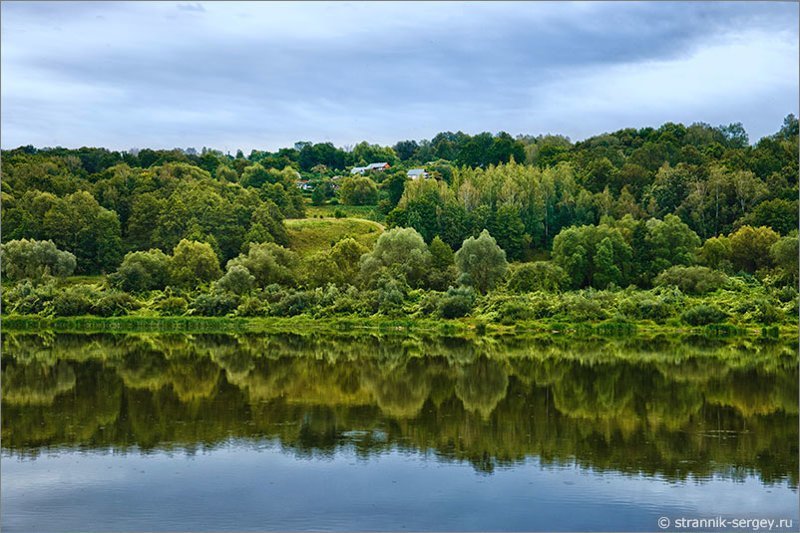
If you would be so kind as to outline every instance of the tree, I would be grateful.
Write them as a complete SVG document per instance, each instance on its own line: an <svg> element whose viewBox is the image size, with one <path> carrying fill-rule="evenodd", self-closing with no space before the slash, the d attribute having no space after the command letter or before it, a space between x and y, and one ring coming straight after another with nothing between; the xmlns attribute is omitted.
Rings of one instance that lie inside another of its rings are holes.
<svg viewBox="0 0 800 533"><path fill-rule="evenodd" d="M788 281L795 287L798 281L798 255L800 252L798 246L798 237L795 235L781 238L770 247L770 255L775 265L781 270Z"/></svg>
<svg viewBox="0 0 800 533"><path fill-rule="evenodd" d="M693 263L696 251L700 244L700 239L694 231L677 216L670 214L665 216L663 220L653 219L647 221L646 225L648 233L645 239L650 251L650 263L649 272L654 275L674 265L689 265Z"/></svg>
<svg viewBox="0 0 800 533"><path fill-rule="evenodd" d="M732 266L730 261L731 257L731 243L729 237L721 236L707 239L697 253L700 262L706 266L716 270L729 271Z"/></svg>
<svg viewBox="0 0 800 533"><path fill-rule="evenodd" d="M414 228L394 228L381 234L372 251L361 258L360 268L362 277L367 281L375 281L384 268L394 277L403 278L411 287L418 287L423 284L431 262L431 254L422 237Z"/></svg>
<svg viewBox="0 0 800 533"><path fill-rule="evenodd" d="M512 269L508 277L507 286L510 291L521 293L537 291L558 292L561 288L568 280L566 272L559 266L549 261L538 261L530 263L524 263Z"/></svg>
<svg viewBox="0 0 800 533"><path fill-rule="evenodd" d="M764 226L756 228L746 225L740 228L735 232L729 235L729 239L731 247L731 261L735 268L750 273L755 273L758 269L771 266L770 247L780 239L779 235L772 229Z"/></svg>
<svg viewBox="0 0 800 533"><path fill-rule="evenodd" d="M222 274L217 257L212 247L207 243L200 242L184 239L175 247L170 266L171 279L177 285L187 287L195 287L201 284L218 279Z"/></svg>
<svg viewBox="0 0 800 533"><path fill-rule="evenodd" d="M798 228L798 200L791 201L777 198L762 202L744 216L737 221L736 224L744 224L754 226L769 226L780 234L785 235Z"/></svg>
<svg viewBox="0 0 800 533"><path fill-rule="evenodd" d="M72 274L76 266L76 257L71 253L59 250L52 241L41 241L22 239L20 240L13 240L0 245L0 261L5 275L12 280L25 278L37 281L46 275L65 277Z"/></svg>
<svg viewBox="0 0 800 533"><path fill-rule="evenodd" d="M495 240L487 230L483 230L477 238L473 237L466 239L459 250L455 255L455 262L461 274L461 279L463 284L472 286L480 292L485 294L488 290L494 287L503 277L508 267L505 253L497 244Z"/></svg>
<svg viewBox="0 0 800 533"><path fill-rule="evenodd" d="M242 254L228 262L227 266L228 270L237 265L244 267L255 278L255 282L260 288L274 283L281 284L292 284L295 280L294 270L297 264L297 257L294 252L274 243L252 243L246 254Z"/></svg>
<svg viewBox="0 0 800 533"><path fill-rule="evenodd" d="M554 238L552 258L554 262L565 270L572 286L578 288L590 286L603 290L610 282L621 286L628 283L635 268L631 263L633 251L619 228L602 224L598 226L589 225L564 229Z"/></svg>
<svg viewBox="0 0 800 533"><path fill-rule="evenodd" d="M491 233L495 236L499 246L506 252L508 259L513 260L517 260L522 259L525 253L526 246L530 241L526 240L525 227L520 217L519 210L512 205L507 204L502 206L497 210L490 223Z"/></svg>
<svg viewBox="0 0 800 533"><path fill-rule="evenodd" d="M151 290L164 289L169 282L170 270L170 258L159 249L151 249L147 251L139 251L126 254L120 266L115 273L110 275L109 279L111 283L125 291L137 292Z"/></svg>
<svg viewBox="0 0 800 533"><path fill-rule="evenodd" d="M232 264L227 270L226 274L216 282L217 287L223 290L239 295L243 295L249 293L252 289L255 282L255 278L244 266L237 264Z"/></svg>
<svg viewBox="0 0 800 533"><path fill-rule="evenodd" d="M339 196L342 202L347 205L371 205L376 203L378 191L376 185L370 178L363 176L351 176L342 179L339 191Z"/></svg>

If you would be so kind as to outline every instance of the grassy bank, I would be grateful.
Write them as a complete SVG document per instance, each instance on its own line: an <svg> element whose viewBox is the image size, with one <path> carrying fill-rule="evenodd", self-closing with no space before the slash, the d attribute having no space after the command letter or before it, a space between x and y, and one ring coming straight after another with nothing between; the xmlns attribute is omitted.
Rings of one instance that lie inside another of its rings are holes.
<svg viewBox="0 0 800 533"><path fill-rule="evenodd" d="M549 320L522 321L512 325L489 323L479 319L467 318L454 320L434 319L403 319L364 317L314 319L309 317L232 318L226 317L143 317L139 316L101 317L92 316L47 318L28 316L7 316L2 319L3 332L45 331L68 332L145 332L222 333L253 332L276 333L358 335L372 332L404 334L421 332L457 336L482 335L594 335L616 337L622 336L697 335L718 338L741 336L779 338L798 337L797 326L746 327L718 324L699 327L681 327L661 325L646 321L640 323L612 321L569 323Z"/></svg>

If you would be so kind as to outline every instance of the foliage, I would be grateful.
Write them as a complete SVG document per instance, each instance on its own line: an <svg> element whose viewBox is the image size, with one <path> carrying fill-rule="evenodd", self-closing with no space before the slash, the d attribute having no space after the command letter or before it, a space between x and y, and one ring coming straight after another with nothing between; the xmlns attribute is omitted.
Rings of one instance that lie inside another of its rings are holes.
<svg viewBox="0 0 800 533"><path fill-rule="evenodd" d="M654 281L654 285L659 286L673 286L678 287L683 293L699 294L703 294L717 290L724 287L728 282L728 277L725 273L701 266L693 266L689 267L681 266L673 266L657 276Z"/></svg>
<svg viewBox="0 0 800 533"><path fill-rule="evenodd" d="M374 181L365 176L360 176L356 175L347 177L341 180L341 184L338 193L340 199L343 204L350 205L371 205L377 202L378 189Z"/></svg>
<svg viewBox="0 0 800 533"><path fill-rule="evenodd" d="M158 249L127 253L116 272L108 276L111 284L125 291L136 292L158 289L163 289L170 283L170 257Z"/></svg>
<svg viewBox="0 0 800 533"><path fill-rule="evenodd" d="M401 279L413 287L419 287L424 283L432 259L431 254L421 235L412 228L395 228L382 233L377 241L373 250L361 258L360 269L362 278L369 283L375 285L380 277L386 272L393 278Z"/></svg>
<svg viewBox="0 0 800 533"><path fill-rule="evenodd" d="M460 281L477 289L480 293L484 294L498 284L505 274L508 267L505 253L499 246L487 230L483 230L477 238L471 237L464 241L460 249L455 255L455 262L461 275Z"/></svg>
<svg viewBox="0 0 800 533"><path fill-rule="evenodd" d="M554 292L558 292L561 288L568 280L566 272L560 266L548 261L536 261L536 262L513 265L509 272L508 278L506 286L510 291L519 293L539 291Z"/></svg>
<svg viewBox="0 0 800 533"><path fill-rule="evenodd" d="M192 287L218 279L222 274L217 256L211 246L207 243L182 239L175 248L170 263L170 278L177 286Z"/></svg>
<svg viewBox="0 0 800 533"><path fill-rule="evenodd" d="M30 279L36 282L44 276L50 275L60 277L65 277L72 274L76 266L76 257L71 253L59 250L52 241L40 241L24 239L12 240L0 245L0 263L2 263L3 273L9 280Z"/></svg>
<svg viewBox="0 0 800 533"><path fill-rule="evenodd" d="M262 287L275 283L290 284L294 282L295 278L294 270L297 263L297 257L294 252L274 243L252 243L246 254L242 254L228 262L227 266L229 270L236 266L240 266L253 276L257 286Z"/></svg>
<svg viewBox="0 0 800 533"><path fill-rule="evenodd" d="M684 312L681 316L684 321L689 324L695 326L700 326L717 323L723 321L726 317L726 315L716 307L711 305L701 304L693 307Z"/></svg>

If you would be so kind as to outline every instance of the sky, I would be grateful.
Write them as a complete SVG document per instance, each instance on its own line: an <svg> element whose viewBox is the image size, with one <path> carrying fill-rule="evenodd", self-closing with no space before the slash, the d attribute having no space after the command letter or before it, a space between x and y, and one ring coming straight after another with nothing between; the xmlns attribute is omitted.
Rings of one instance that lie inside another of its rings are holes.
<svg viewBox="0 0 800 533"><path fill-rule="evenodd" d="M262 2L36 2L1 3L0 146L10 148L22 145L75 147L101 146L113 149L210 147L227 151L276 150L302 140L348 146L364 140L389 146L403 139L428 139L441 131L568 135L573 141L627 127L658 126L666 122L725 124L742 121L753 142L778 130L787 113L798 115L799 9L798 3L532 2Z"/></svg>

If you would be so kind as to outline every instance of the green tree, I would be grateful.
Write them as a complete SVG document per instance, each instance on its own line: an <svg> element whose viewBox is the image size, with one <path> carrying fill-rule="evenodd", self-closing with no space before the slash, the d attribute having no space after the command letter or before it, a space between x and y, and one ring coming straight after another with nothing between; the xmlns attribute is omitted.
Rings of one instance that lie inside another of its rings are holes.
<svg viewBox="0 0 800 533"><path fill-rule="evenodd" d="M459 250L455 255L455 262L461 275L462 283L473 287L480 292L484 294L496 285L503 277L508 267L506 254L487 230L483 230L477 238L471 237L465 240Z"/></svg>
<svg viewBox="0 0 800 533"><path fill-rule="evenodd" d="M226 273L216 283L217 287L223 290L239 295L243 295L247 294L254 288L255 278L244 266L237 264L233 264L228 268Z"/></svg>
<svg viewBox="0 0 800 533"><path fill-rule="evenodd" d="M347 205L372 205L376 203L378 192L376 184L370 178L363 176L351 176L342 179L339 191L339 196L342 202Z"/></svg>
<svg viewBox="0 0 800 533"><path fill-rule="evenodd" d="M135 292L160 289L164 289L169 282L170 270L170 258L159 249L153 249L146 251L140 251L127 253L117 271L109 276L109 282L125 291Z"/></svg>
<svg viewBox="0 0 800 533"><path fill-rule="evenodd" d="M566 272L559 266L549 261L537 261L529 263L523 263L517 266L513 266L508 277L507 286L510 291L521 293L538 291L557 292L565 285L568 280Z"/></svg>
<svg viewBox="0 0 800 533"><path fill-rule="evenodd" d="M411 287L419 287L424 283L431 261L431 254L421 235L412 228L394 228L381 234L372 251L362 257L360 266L362 278L367 281L375 281L380 275L382 270L388 270L391 276L405 280Z"/></svg>
<svg viewBox="0 0 800 533"><path fill-rule="evenodd" d="M774 243L770 248L770 255L774 263L782 272L790 284L796 287L798 280L798 255L800 251L798 247L798 238L796 234L793 236L784 237Z"/></svg>
<svg viewBox="0 0 800 533"><path fill-rule="evenodd" d="M9 279L16 280L26 278L37 282L46 275L65 277L72 274L76 266L76 257L71 253L59 250L52 241L41 241L22 239L20 240L12 240L0 245L0 264L2 264L3 274Z"/></svg>
<svg viewBox="0 0 800 533"><path fill-rule="evenodd" d="M735 269L742 270L749 273L753 273L759 269L771 266L770 247L779 240L780 236L772 229L764 226L756 228L746 225L740 228L735 232L729 235L729 239L731 247L731 261Z"/></svg>
<svg viewBox="0 0 800 533"><path fill-rule="evenodd" d="M665 216L663 220L653 219L647 221L646 225L648 233L645 240L650 250L650 261L649 272L653 276L673 265L689 265L693 263L696 251L700 244L700 239L694 231L677 216L670 214Z"/></svg>
<svg viewBox="0 0 800 533"><path fill-rule="evenodd" d="M245 268L254 276L256 285L262 287L275 283L288 285L294 283L295 279L294 271L297 265L297 257L294 252L274 243L252 243L246 254L242 254L228 262L227 266L228 270L234 266L239 265Z"/></svg>
<svg viewBox="0 0 800 533"><path fill-rule="evenodd" d="M196 287L201 284L218 279L222 274L217 256L210 244L182 239L174 250L170 265L171 281L177 285L187 287Z"/></svg>

